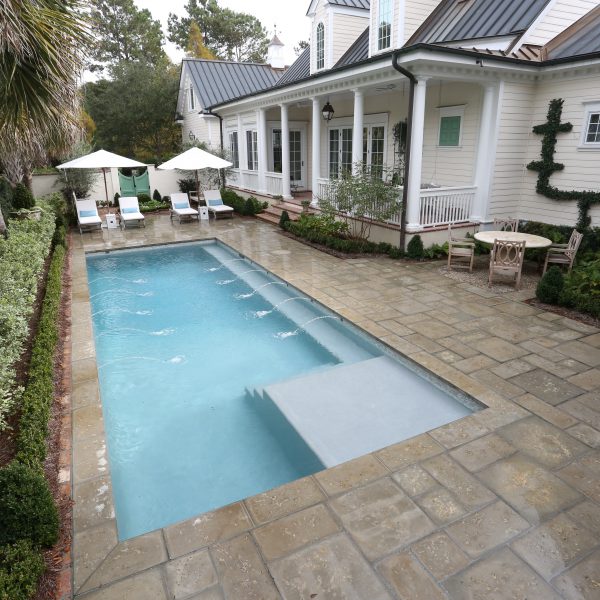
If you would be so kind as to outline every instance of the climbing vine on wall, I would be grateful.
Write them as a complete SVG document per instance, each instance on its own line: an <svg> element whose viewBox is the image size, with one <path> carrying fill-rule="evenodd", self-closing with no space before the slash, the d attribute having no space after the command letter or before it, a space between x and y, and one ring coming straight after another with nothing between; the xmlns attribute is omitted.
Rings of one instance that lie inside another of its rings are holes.
<svg viewBox="0 0 600 600"><path fill-rule="evenodd" d="M537 193L556 200L578 200L579 218L576 229L582 231L589 227L591 220L587 213L592 204L600 202L600 192L588 191L574 191L560 190L550 184L550 178L555 172L564 170L564 164L554 162L554 158L557 141L557 134L570 132L573 127L571 123L561 123L564 99L552 99L549 104L546 123L534 126L533 133L543 135L542 141L541 160L532 162L527 165L528 169L539 172L536 188Z"/></svg>

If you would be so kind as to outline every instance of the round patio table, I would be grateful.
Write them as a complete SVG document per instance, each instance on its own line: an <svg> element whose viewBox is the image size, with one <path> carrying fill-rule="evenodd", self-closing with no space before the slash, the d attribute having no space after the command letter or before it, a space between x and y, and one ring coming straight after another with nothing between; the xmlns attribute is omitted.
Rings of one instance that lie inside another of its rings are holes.
<svg viewBox="0 0 600 600"><path fill-rule="evenodd" d="M495 240L507 241L526 242L526 249L543 248L549 247L552 243L551 240L544 237L526 233L506 231L481 231L474 235L475 239L485 244L493 245Z"/></svg>

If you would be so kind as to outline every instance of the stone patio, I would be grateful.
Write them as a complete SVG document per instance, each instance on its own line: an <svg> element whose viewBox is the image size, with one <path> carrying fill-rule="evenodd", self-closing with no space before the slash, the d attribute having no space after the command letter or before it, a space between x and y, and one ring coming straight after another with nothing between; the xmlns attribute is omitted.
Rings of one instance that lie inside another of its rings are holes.
<svg viewBox="0 0 600 600"><path fill-rule="evenodd" d="M410 264L385 258L341 260L281 236L276 228L251 219L171 225L167 216L148 216L146 229L74 235L72 306L72 365L74 532L73 537L74 589L81 600L177 600L362 599L376 600L499 599L599 599L600 593L600 331L578 322L535 309L522 302L531 292L498 293L440 276L438 263ZM490 408L417 437L268 492L118 544L98 384L84 252L214 237L222 240Z"/></svg>

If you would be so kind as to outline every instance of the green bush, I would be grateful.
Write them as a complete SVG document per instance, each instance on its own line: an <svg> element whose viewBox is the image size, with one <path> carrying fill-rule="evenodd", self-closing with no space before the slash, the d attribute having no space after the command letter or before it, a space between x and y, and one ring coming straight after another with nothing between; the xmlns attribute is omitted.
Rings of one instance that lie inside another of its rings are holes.
<svg viewBox="0 0 600 600"><path fill-rule="evenodd" d="M253 216L260 213L269 206L267 202L259 201L255 196L251 196L246 199L244 206L244 214L248 216Z"/></svg>
<svg viewBox="0 0 600 600"><path fill-rule="evenodd" d="M559 300L564 287L564 277L562 272L558 266L552 266L544 275L539 282L536 289L536 296L541 302L549 304L557 304Z"/></svg>
<svg viewBox="0 0 600 600"><path fill-rule="evenodd" d="M61 193L55 192L55 193L45 196L39 202L40 207L45 210L49 210L54 214L56 227L66 226L70 221L73 203L68 204L64 197Z"/></svg>
<svg viewBox="0 0 600 600"><path fill-rule="evenodd" d="M178 179L178 184L180 192L185 193L193 192L197 190L197 186L195 178L191 177L186 178Z"/></svg>
<svg viewBox="0 0 600 600"><path fill-rule="evenodd" d="M119 193L115 193L113 200L113 204L116 205L118 205L118 202L121 196Z"/></svg>
<svg viewBox="0 0 600 600"><path fill-rule="evenodd" d="M46 440L48 429L48 421L53 400L53 366L55 349L58 338L58 319L60 304L62 270L65 253L64 246L56 246L49 270L44 301L37 333L33 345L29 369L29 377L23 394L17 442L17 460L33 468L42 468L46 455Z"/></svg>
<svg viewBox="0 0 600 600"><path fill-rule="evenodd" d="M595 317L600 317L600 257L596 259L582 262L565 278L564 288L559 300L561 304L574 308L583 312L588 313Z"/></svg>
<svg viewBox="0 0 600 600"><path fill-rule="evenodd" d="M147 194L138 194L137 196L139 204L145 204L151 202L152 202L153 199Z"/></svg>
<svg viewBox="0 0 600 600"><path fill-rule="evenodd" d="M407 246L406 254L409 258L414 259L422 259L424 256L424 248L423 243L421 238L419 234L413 236Z"/></svg>
<svg viewBox="0 0 600 600"><path fill-rule="evenodd" d="M0 546L0 600L29 600L36 592L38 581L44 570L44 561L41 555L28 540L21 540L11 545Z"/></svg>
<svg viewBox="0 0 600 600"><path fill-rule="evenodd" d="M279 225L282 229L286 229L286 223L290 221L290 218L288 212L284 210L281 214L279 221Z"/></svg>
<svg viewBox="0 0 600 600"><path fill-rule="evenodd" d="M57 510L46 480L41 470L33 469L16 461L14 461L0 470L0 546L13 543L20 540L30 540L34 547L49 547L57 542L59 530L59 519Z"/></svg>
<svg viewBox="0 0 600 600"><path fill-rule="evenodd" d="M401 249L398 247L393 247L389 250L388 255L393 259L400 259L404 257L405 256L405 252Z"/></svg>
<svg viewBox="0 0 600 600"><path fill-rule="evenodd" d="M29 332L29 320L31 316L40 278L50 247L55 228L54 217L50 212L43 212L39 221L29 220L19 220L9 221L10 235L7 239L0 238L0 300L0 359L0 430L5 429L7 416L11 413L19 394L15 387L15 364L21 355Z"/></svg>
<svg viewBox="0 0 600 600"><path fill-rule="evenodd" d="M35 207L35 199L33 195L29 189L22 183L18 183L14 189L14 193L12 203L14 209L19 210L23 209L30 210Z"/></svg>
<svg viewBox="0 0 600 600"><path fill-rule="evenodd" d="M167 200L166 202L153 200L145 202L140 202L140 212L144 213L156 211L169 208L171 203Z"/></svg>
<svg viewBox="0 0 600 600"><path fill-rule="evenodd" d="M162 197L158 190L156 189L155 189L152 196L152 199L158 202L160 202L162 201Z"/></svg>
<svg viewBox="0 0 600 600"><path fill-rule="evenodd" d="M231 189L223 188L221 191L221 196L223 203L233 208L235 212L242 215L245 214L245 199L232 190Z"/></svg>
<svg viewBox="0 0 600 600"><path fill-rule="evenodd" d="M437 259L448 255L448 244L446 241L443 245L434 244L428 248L424 249L423 256L428 259Z"/></svg>

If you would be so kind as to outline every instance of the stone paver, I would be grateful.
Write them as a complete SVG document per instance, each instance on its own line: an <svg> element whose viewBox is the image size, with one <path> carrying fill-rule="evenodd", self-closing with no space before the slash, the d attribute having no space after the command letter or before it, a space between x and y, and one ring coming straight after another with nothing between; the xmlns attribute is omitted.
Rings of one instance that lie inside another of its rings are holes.
<svg viewBox="0 0 600 600"><path fill-rule="evenodd" d="M332 501L331 506L345 527L368 558L373 560L389 553L432 532L435 526L422 510L389 479L384 479L343 495Z"/></svg>
<svg viewBox="0 0 600 600"><path fill-rule="evenodd" d="M513 600L517 599L538 600L559 600L560 596L553 591L548 584L525 563L517 557L509 550L505 548L485 559L476 563L461 573L450 578L443 584L453 600Z"/></svg>
<svg viewBox="0 0 600 600"><path fill-rule="evenodd" d="M520 539L512 543L511 548L531 565L547 580L549 580L599 544L600 540L586 529L574 522L565 515L561 514L537 528Z"/></svg>
<svg viewBox="0 0 600 600"><path fill-rule="evenodd" d="M73 410L74 583L77 598L96 600L160 600L315 599L436 600L440 598L489 600L598 598L600 564L600 455L600 334L597 329L523 304L526 292L500 294L443 277L436 263L407 263L381 258L341 260L281 236L276 228L242 218L207 224L171 225L167 216L150 216L145 229L74 236L72 332ZM100 401L83 247L95 250L192 240L215 236L287 280L477 400L485 407L474 415L339 466L245 500L125 542L117 542L108 457Z"/></svg>
<svg viewBox="0 0 600 600"><path fill-rule="evenodd" d="M270 568L276 583L286 600L297 600L334 598L341 600L361 600L365 598L372 600L391 600L391 596L363 558L345 535L339 535L326 541L298 552L271 565Z"/></svg>

